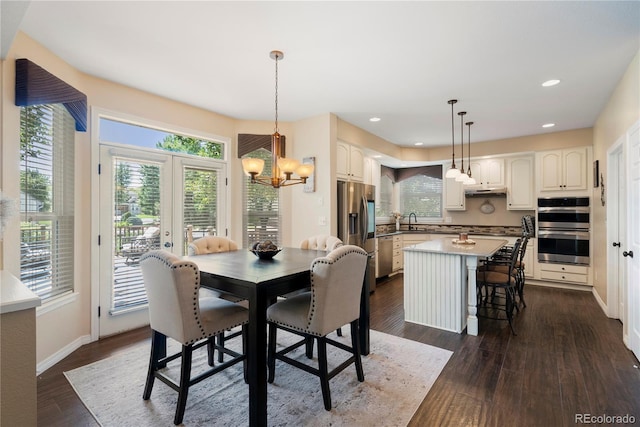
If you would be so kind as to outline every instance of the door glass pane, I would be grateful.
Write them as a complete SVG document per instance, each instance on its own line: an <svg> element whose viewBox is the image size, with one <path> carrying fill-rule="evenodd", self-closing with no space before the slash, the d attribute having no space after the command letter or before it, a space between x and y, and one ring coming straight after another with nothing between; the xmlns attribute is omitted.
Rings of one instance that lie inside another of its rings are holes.
<svg viewBox="0 0 640 427"><path fill-rule="evenodd" d="M184 170L183 229L187 232L182 251L183 255L187 255L187 247L189 242L207 235L225 235L224 230L218 230L218 172L214 170L205 170L186 167Z"/></svg>
<svg viewBox="0 0 640 427"><path fill-rule="evenodd" d="M160 248L160 166L156 164L148 164L128 160L116 159L114 163L114 233L113 238L114 246L113 251L114 281L112 289L112 301L111 308L112 312L147 303L139 262L141 256L148 251Z"/></svg>

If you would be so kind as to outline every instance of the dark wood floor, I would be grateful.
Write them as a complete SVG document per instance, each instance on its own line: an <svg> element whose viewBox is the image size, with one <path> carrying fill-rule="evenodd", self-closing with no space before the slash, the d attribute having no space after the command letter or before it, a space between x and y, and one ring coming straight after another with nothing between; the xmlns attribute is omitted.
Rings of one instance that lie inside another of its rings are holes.
<svg viewBox="0 0 640 427"><path fill-rule="evenodd" d="M379 285L371 300L371 325L373 329L451 350L454 354L411 421L410 426L576 426L576 414L606 415L613 416L630 414L640 423L640 371L636 366L640 364L622 342L622 325L617 321L606 318L590 293L530 286L526 290L527 307L516 316L515 325L518 335L512 337L506 322L480 319L480 334L476 338L403 322L402 276L398 275ZM38 377L38 425L43 426L93 426L97 425L65 379L63 372L112 355L135 346L149 346L149 328L142 328L84 346Z"/></svg>

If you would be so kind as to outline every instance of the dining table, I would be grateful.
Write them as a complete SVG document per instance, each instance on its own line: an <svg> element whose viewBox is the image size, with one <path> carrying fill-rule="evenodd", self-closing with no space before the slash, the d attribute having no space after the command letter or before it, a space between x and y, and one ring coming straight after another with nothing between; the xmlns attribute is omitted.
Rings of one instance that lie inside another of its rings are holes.
<svg viewBox="0 0 640 427"><path fill-rule="evenodd" d="M247 249L213 254L190 256L183 257L194 262L200 270L201 286L230 293L247 300L249 313L247 353L249 396L249 426L267 426L267 327L266 314L268 306L277 300L278 296L297 290L308 288L310 284L310 274L311 264L316 258L326 256L327 252L319 250L307 250L285 247L270 260L260 259ZM369 287L364 277L360 305L359 334L361 353L365 355L369 354ZM367 271L367 275L376 273Z"/></svg>

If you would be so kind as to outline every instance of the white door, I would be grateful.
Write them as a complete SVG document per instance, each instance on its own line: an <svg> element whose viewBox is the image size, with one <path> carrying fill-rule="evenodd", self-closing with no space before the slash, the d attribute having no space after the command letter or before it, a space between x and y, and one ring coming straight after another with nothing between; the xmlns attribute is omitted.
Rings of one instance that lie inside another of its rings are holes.
<svg viewBox="0 0 640 427"><path fill-rule="evenodd" d="M627 203L626 196L626 188L624 151L621 149L616 153L615 160L616 175L617 177L616 182L609 183L609 188L615 184L615 191L619 197L613 209L616 211L615 218L617 229L616 249L617 255L611 267L616 270L618 289L618 317L623 323L626 322L626 304L627 292L626 263L622 255L624 241L624 247L626 248L626 217L626 207Z"/></svg>
<svg viewBox="0 0 640 427"><path fill-rule="evenodd" d="M628 222L628 245L626 250L628 289L628 300L627 311L629 315L629 345L636 357L640 360L640 223L637 219L640 214L640 122L637 122L628 133L627 152L627 169L629 176L627 218L636 218Z"/></svg>
<svg viewBox="0 0 640 427"><path fill-rule="evenodd" d="M225 199L225 166L220 161L142 149L102 144L100 148L100 211L99 336L106 336L132 329L148 324L147 300L139 264L140 257L149 250L158 249L169 250L180 256L186 253L187 231L196 238L204 234L226 234L225 210L221 208Z"/></svg>

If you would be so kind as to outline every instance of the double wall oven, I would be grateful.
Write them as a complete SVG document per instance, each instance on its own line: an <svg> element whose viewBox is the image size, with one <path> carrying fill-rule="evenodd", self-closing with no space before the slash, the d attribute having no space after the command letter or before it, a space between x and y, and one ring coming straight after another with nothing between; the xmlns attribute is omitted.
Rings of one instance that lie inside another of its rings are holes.
<svg viewBox="0 0 640 427"><path fill-rule="evenodd" d="M590 265L590 209L588 197L556 197L552 198L539 198L537 218L538 226L538 262L584 265Z"/></svg>

